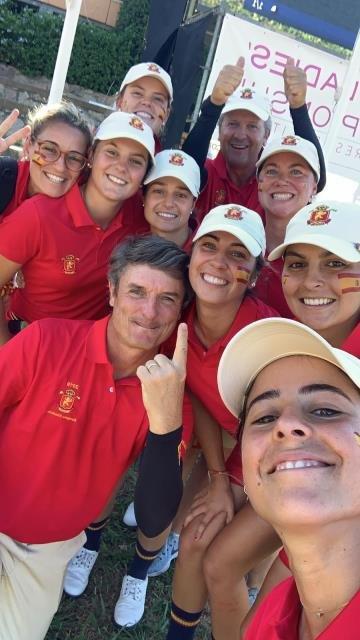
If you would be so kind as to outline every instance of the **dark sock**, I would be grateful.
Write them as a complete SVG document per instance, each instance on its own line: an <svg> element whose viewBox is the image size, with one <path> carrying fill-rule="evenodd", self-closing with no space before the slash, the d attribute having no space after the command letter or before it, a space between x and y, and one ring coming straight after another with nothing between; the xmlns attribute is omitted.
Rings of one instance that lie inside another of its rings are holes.
<svg viewBox="0 0 360 640"><path fill-rule="evenodd" d="M153 561L161 551L162 547L158 550L154 551L149 551L143 548L137 540L135 553L127 572L129 575L135 578L145 580L147 576L148 569Z"/></svg>
<svg viewBox="0 0 360 640"><path fill-rule="evenodd" d="M201 618L202 611L191 613L180 608L172 602L170 623L166 640L191 640L193 638Z"/></svg>
<svg viewBox="0 0 360 640"><path fill-rule="evenodd" d="M98 552L100 547L101 542L101 538L103 531L107 524L110 518L105 518L104 520L96 522L91 523L85 530L86 536L87 536L87 540L84 547L89 550Z"/></svg>

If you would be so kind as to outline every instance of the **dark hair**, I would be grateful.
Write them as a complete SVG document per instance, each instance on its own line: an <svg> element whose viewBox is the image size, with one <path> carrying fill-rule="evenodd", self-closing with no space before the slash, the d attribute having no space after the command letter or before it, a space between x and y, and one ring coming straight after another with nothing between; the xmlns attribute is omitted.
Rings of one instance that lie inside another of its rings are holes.
<svg viewBox="0 0 360 640"><path fill-rule="evenodd" d="M44 128L50 124L61 122L66 124L82 132L86 140L86 147L89 148L92 141L92 136L89 124L75 105L70 102L62 101L58 103L50 105L41 105L28 112L27 123L31 128L31 139L34 141L41 133Z"/></svg>
<svg viewBox="0 0 360 640"><path fill-rule="evenodd" d="M173 242L158 236L151 235L130 236L123 242L115 247L110 257L108 273L108 278L110 283L114 288L115 292L117 292L121 276L127 267L133 265L145 265L164 272L177 280L181 280L184 284L185 292L183 307L187 305L191 299L193 294L189 281L188 274L189 256Z"/></svg>

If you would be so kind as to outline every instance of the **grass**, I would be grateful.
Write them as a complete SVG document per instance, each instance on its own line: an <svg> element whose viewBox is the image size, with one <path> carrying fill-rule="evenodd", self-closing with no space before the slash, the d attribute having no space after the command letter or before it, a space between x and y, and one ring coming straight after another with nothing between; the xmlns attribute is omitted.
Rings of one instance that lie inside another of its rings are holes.
<svg viewBox="0 0 360 640"><path fill-rule="evenodd" d="M100 554L92 573L88 588L80 598L76 599L63 596L59 609L54 618L45 640L163 640L166 636L171 598L172 569L163 575L149 580L145 613L141 622L132 629L118 629L113 622L113 610L119 594L122 578L126 571L126 567L133 555L136 533L130 530L122 524L122 516L128 504L132 499L135 477L135 473L131 470L118 498L111 520L104 533ZM210 636L208 620L204 615L204 619L198 629L196 636L196 640L207 640Z"/></svg>

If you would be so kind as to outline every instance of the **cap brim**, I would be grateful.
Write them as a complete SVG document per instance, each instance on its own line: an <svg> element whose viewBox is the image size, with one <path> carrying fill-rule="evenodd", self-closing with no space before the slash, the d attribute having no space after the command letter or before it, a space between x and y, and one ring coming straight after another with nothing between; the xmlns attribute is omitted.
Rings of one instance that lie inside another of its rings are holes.
<svg viewBox="0 0 360 640"><path fill-rule="evenodd" d="M271 114L267 111L259 106L255 105L250 106L246 101L242 102L239 102L226 108L226 104L222 111L222 116L233 111L240 110L245 110L251 112L265 122L268 120Z"/></svg>
<svg viewBox="0 0 360 640"><path fill-rule="evenodd" d="M266 145L259 159L256 163L257 173L258 174L262 166L267 159L279 153L283 153L288 152L293 153L303 159L309 166L315 174L317 183L319 182L320 176L320 167L315 165L312 161L310 161L308 157L296 150L290 144L287 148L283 147L274 150L267 154L266 151Z"/></svg>
<svg viewBox="0 0 360 640"><path fill-rule="evenodd" d="M159 179L166 177L174 177L181 181L184 185L184 186L188 188L193 196L197 198L199 194L199 190L196 187L191 180L185 181L183 177L179 178L179 172L169 166L169 168L165 170L158 173L156 168L153 175L149 174L144 182L144 185L147 185Z"/></svg>
<svg viewBox="0 0 360 640"><path fill-rule="evenodd" d="M355 247L352 247L351 244L333 236L329 236L322 234L307 234L305 233L289 239L289 241L283 243L270 252L268 256L268 261L272 261L277 259L282 256L287 248L288 247L295 244L303 244L316 246L324 249L343 259L353 263L360 262L360 254Z"/></svg>
<svg viewBox="0 0 360 640"><path fill-rule="evenodd" d="M241 229L237 226L228 223L222 227L218 224L210 224L206 225L203 221L193 239L193 243L204 236L213 232L220 231L225 231L235 236L247 249L253 257L258 257L262 253L262 249L259 243L249 234L243 229Z"/></svg>
<svg viewBox="0 0 360 640"><path fill-rule="evenodd" d="M155 159L154 155L144 143L143 141L135 136L133 137L129 136L129 131L120 131L116 130L116 132L109 132L109 134L105 133L99 136L95 134L94 141L99 140L103 140L101 141L115 139L119 138L132 140L139 143L149 154L153 165L155 164Z"/></svg>
<svg viewBox="0 0 360 640"><path fill-rule="evenodd" d="M307 326L292 320L280 318L268 318L249 325L236 334L228 344L224 351L219 364L217 380L220 394L225 405L234 416L239 417L241 412L246 391L261 370L271 363L284 357L298 355L305 355L319 358L333 364L346 373L356 386L360 388L360 361L346 352L333 348L318 334Z"/></svg>
<svg viewBox="0 0 360 640"><path fill-rule="evenodd" d="M160 81L166 90L168 95L170 104L171 104L173 100L173 95L171 91L170 93L169 87L165 81L160 75L159 73L155 72L145 72L147 73L142 73L138 75L131 79L124 79L119 89L119 94L127 85L131 84L144 77L152 77Z"/></svg>

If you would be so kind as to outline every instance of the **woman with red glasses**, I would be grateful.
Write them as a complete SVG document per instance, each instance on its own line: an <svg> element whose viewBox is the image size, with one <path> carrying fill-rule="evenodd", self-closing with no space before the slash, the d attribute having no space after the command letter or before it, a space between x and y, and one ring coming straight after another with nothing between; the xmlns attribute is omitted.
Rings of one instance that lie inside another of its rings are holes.
<svg viewBox="0 0 360 640"><path fill-rule="evenodd" d="M29 113L28 120L28 128L24 133L29 132L24 144L24 159L17 162L9 158L2 158L0 181L1 192L7 191L7 200L0 203L0 213L3 219L15 210L23 201L32 196L40 193L51 197L58 198L66 194L78 179L87 162L87 154L91 145L91 132L88 124L79 111L72 103L61 102L53 105L41 105ZM15 122L19 113L15 110L3 124L6 128ZM10 136L3 146L4 151L13 143Z"/></svg>

